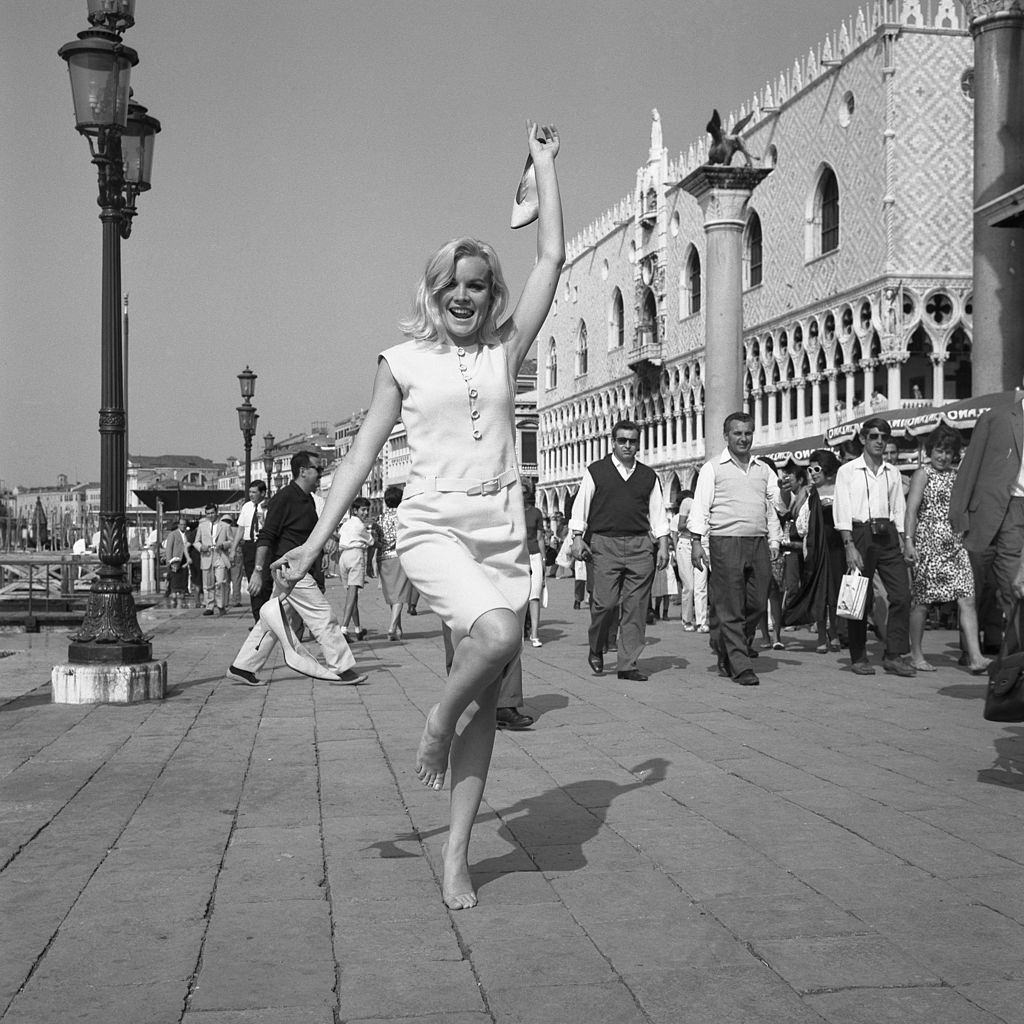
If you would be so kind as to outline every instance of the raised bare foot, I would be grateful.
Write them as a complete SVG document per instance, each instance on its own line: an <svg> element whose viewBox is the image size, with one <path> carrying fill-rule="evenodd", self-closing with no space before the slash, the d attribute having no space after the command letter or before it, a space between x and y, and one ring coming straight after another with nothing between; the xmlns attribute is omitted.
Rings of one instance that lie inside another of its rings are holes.
<svg viewBox="0 0 1024 1024"><path fill-rule="evenodd" d="M443 787L452 739L452 735L438 732L435 722L438 705L434 705L428 713L417 753L416 774L423 784L439 791Z"/></svg>
<svg viewBox="0 0 1024 1024"><path fill-rule="evenodd" d="M447 855L448 846L446 842L442 847L441 854L444 862L442 890L443 900L446 906L453 910L470 909L478 905L477 893L473 888L468 865L465 859L457 858L450 862Z"/></svg>
<svg viewBox="0 0 1024 1024"><path fill-rule="evenodd" d="M981 675L986 673L991 663L991 659L983 658L979 663L970 663L968 666L969 670L972 675Z"/></svg>

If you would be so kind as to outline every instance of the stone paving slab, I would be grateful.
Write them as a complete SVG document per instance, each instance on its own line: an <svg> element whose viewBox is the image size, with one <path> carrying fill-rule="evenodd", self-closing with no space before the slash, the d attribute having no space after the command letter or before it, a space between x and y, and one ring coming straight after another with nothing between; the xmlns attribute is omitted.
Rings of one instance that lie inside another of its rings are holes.
<svg viewBox="0 0 1024 1024"><path fill-rule="evenodd" d="M272 657L266 688L254 690L222 677L248 628L241 609L213 621L191 612L151 610L142 617L170 671L166 701L129 707L62 707L49 704L49 670L67 654L61 633L4 634L0 676L0 1020L3 1024L65 1021L197 1024L417 1024L765 1022L1023 1024L1024 994L1019 969L1024 948L1024 726L997 726L980 719L984 686L953 665L949 633L926 633L926 647L940 671L914 679L853 677L838 656L817 656L811 633L785 634L791 649L758 658L762 687L748 691L716 677L704 636L683 633L677 620L650 627L645 684L593 676L586 665L585 613L571 611L571 583L552 580L540 647L523 652L532 730L500 734L471 856L481 907L453 914L440 902L440 848L446 829L447 799L420 786L412 768L423 717L443 682L442 644L435 616L408 618L405 643L389 643L376 633L353 649L370 678L364 687L338 687L300 677ZM378 591L370 586L361 601L367 624L386 622Z"/></svg>

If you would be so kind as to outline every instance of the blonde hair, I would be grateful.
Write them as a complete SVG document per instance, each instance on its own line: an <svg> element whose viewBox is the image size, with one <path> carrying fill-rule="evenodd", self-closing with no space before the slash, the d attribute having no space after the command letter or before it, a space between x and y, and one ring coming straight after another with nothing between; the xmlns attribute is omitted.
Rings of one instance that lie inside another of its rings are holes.
<svg viewBox="0 0 1024 1024"><path fill-rule="evenodd" d="M496 252L489 244L473 238L464 237L450 240L428 259L423 277L418 285L412 315L399 321L401 330L409 339L432 343L445 334L438 296L454 279L456 262L466 256L482 258L487 264L490 272L490 304L484 333L496 337L498 325L508 304L508 290Z"/></svg>

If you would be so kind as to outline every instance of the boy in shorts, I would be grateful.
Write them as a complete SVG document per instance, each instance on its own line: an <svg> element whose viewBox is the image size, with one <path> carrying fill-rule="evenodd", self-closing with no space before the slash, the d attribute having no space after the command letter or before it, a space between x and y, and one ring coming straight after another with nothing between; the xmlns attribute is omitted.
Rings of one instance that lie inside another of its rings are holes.
<svg viewBox="0 0 1024 1024"><path fill-rule="evenodd" d="M365 583L365 557L367 548L373 544L372 535L366 525L371 507L368 499L359 496L352 504L350 517L341 525L339 533L339 572L346 589L345 606L341 624L347 635L350 622L354 627L354 639L361 640L366 636L366 630L361 628L358 604L359 591Z"/></svg>

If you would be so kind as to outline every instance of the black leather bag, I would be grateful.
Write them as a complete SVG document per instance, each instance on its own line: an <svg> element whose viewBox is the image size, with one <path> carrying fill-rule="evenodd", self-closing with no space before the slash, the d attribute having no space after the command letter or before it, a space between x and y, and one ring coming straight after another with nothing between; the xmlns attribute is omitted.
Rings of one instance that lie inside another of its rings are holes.
<svg viewBox="0 0 1024 1024"><path fill-rule="evenodd" d="M1001 722L1024 722L1024 652L1021 641L1022 634L1021 617L1024 607L1021 602L1016 602L1008 619L1007 627L999 657L988 667L989 678L983 715L986 720Z"/></svg>

